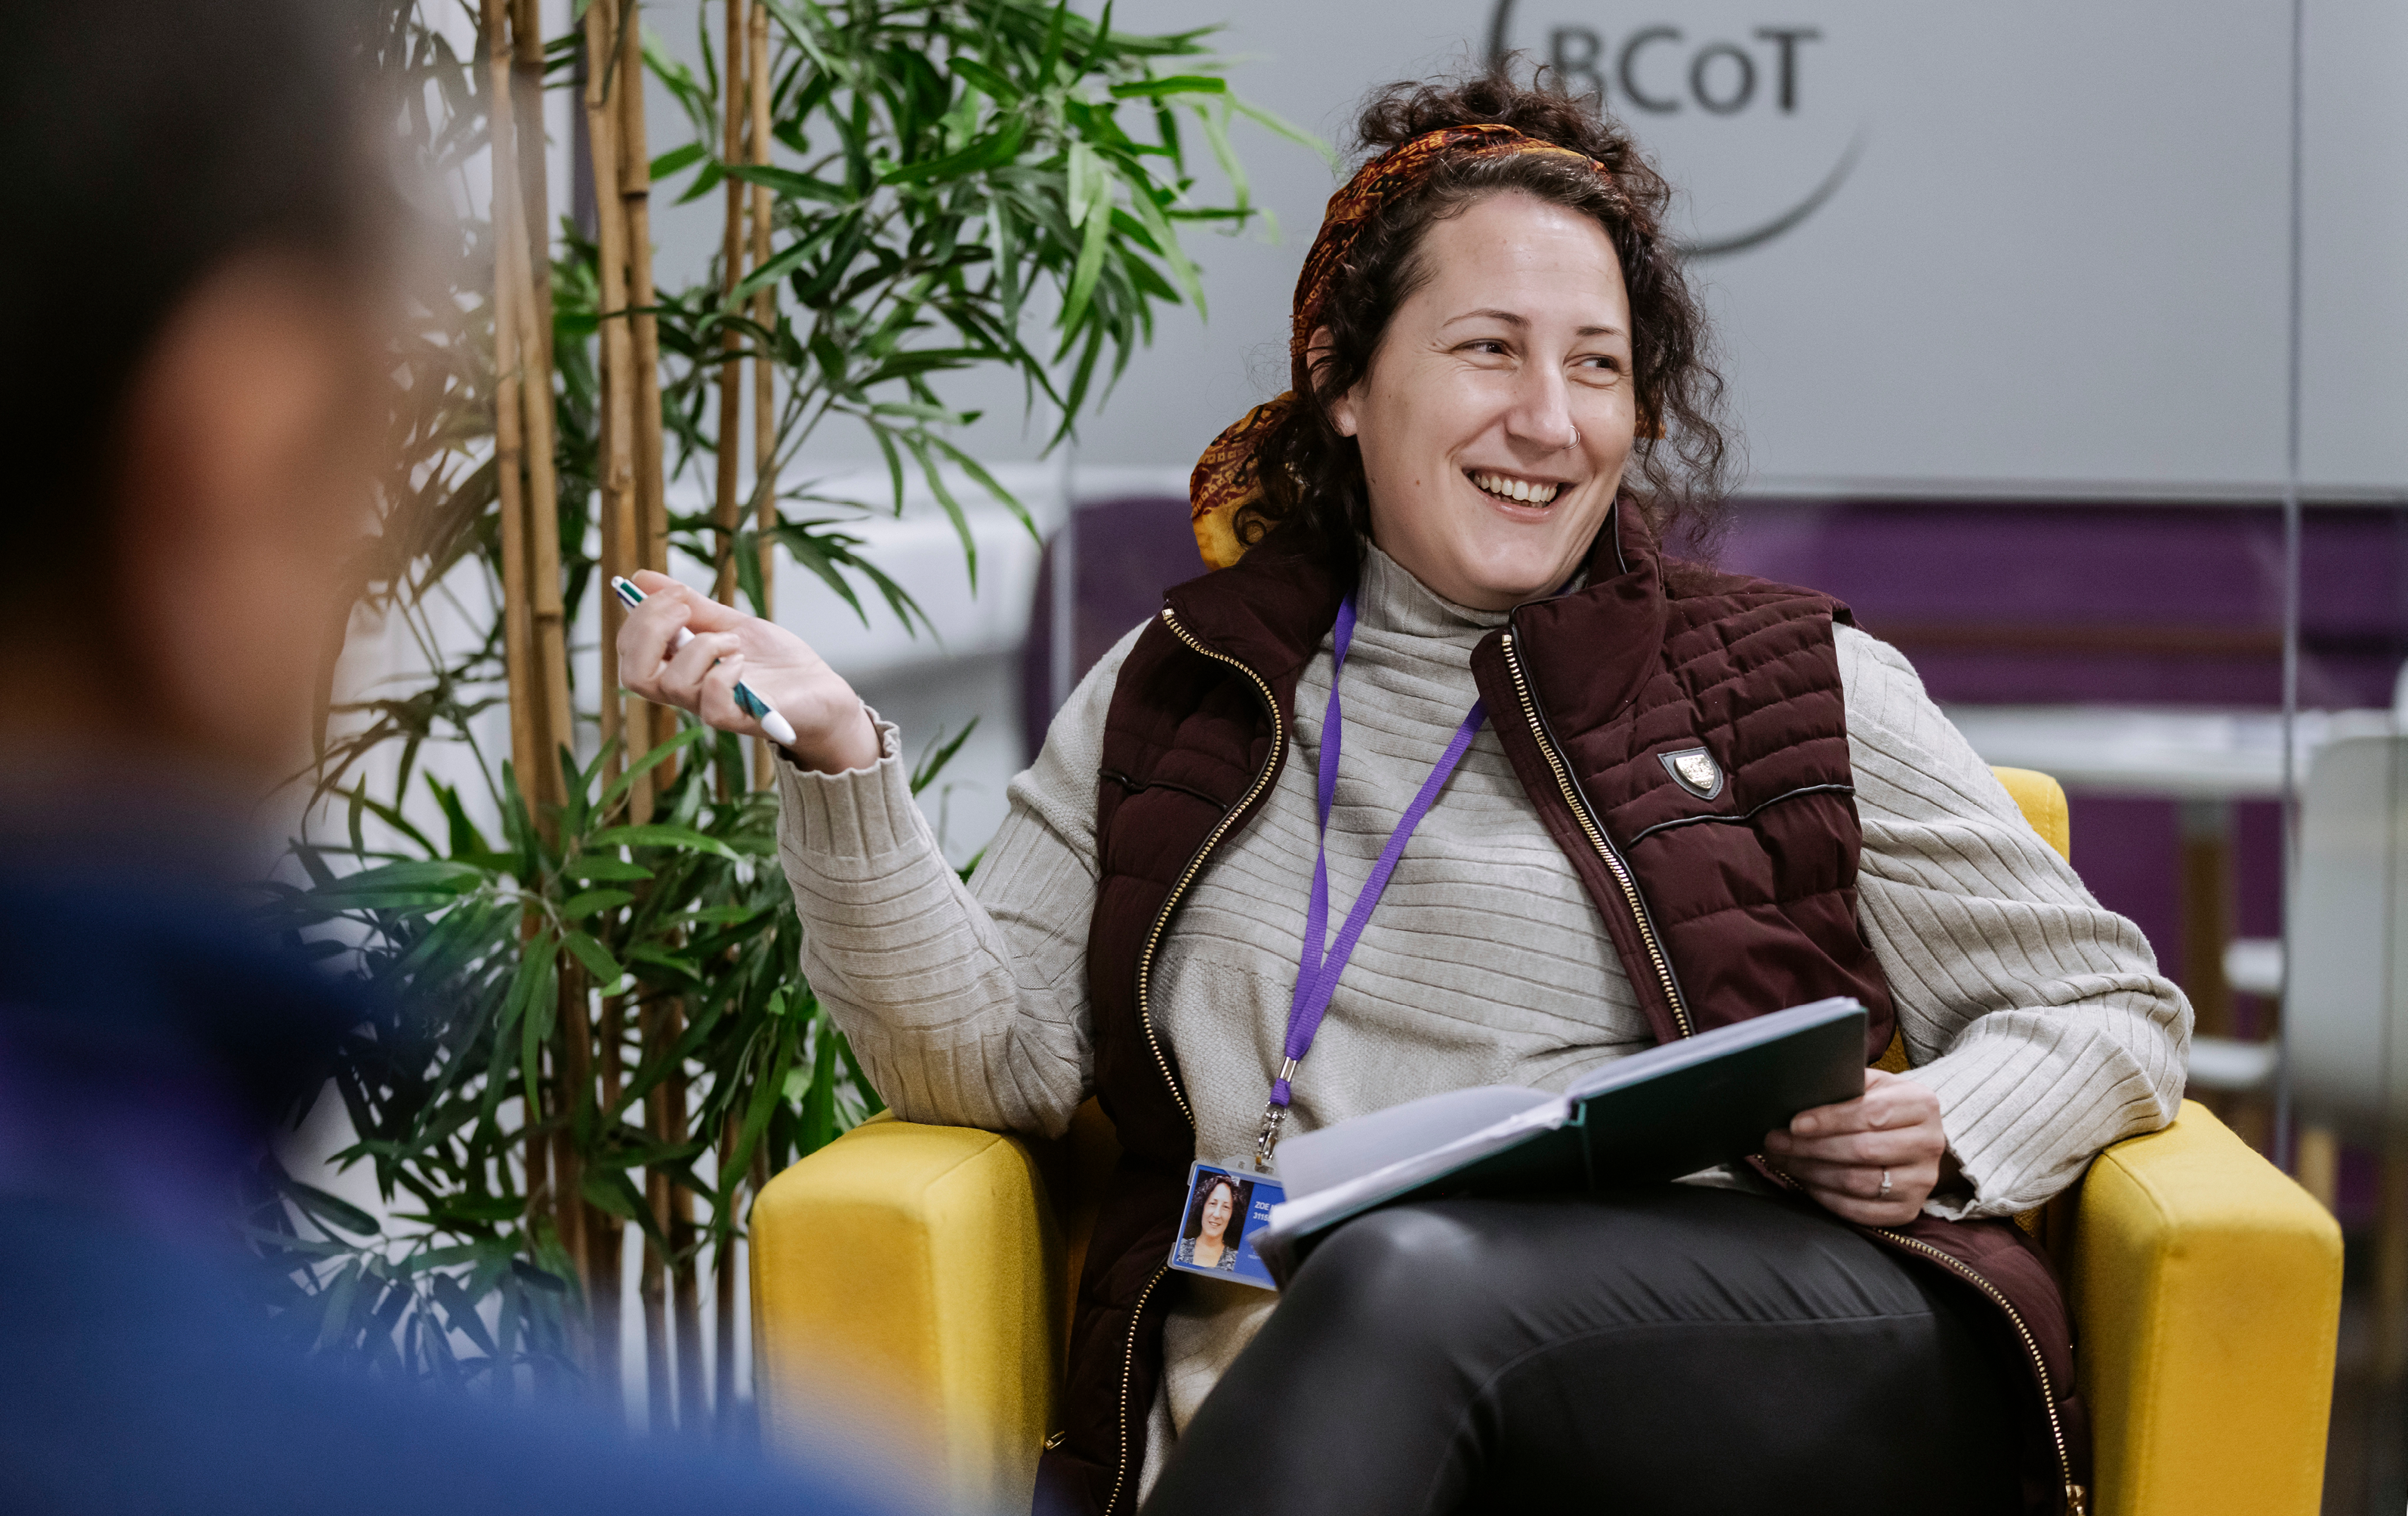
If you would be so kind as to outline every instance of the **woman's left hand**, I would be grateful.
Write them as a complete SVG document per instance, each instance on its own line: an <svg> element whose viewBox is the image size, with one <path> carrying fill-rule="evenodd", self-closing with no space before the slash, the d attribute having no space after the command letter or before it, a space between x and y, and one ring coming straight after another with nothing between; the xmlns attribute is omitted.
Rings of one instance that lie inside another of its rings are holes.
<svg viewBox="0 0 2408 1516"><path fill-rule="evenodd" d="M1937 1094L1916 1081L1877 1069L1867 1069L1865 1094L1855 1099L1799 1112L1784 1130L1767 1133L1764 1153L1772 1166L1798 1181L1818 1203L1844 1219L1870 1225L1899 1225L1914 1219L1938 1183L1948 1151ZM1888 1197L1881 1198L1884 1171L1890 1179Z"/></svg>

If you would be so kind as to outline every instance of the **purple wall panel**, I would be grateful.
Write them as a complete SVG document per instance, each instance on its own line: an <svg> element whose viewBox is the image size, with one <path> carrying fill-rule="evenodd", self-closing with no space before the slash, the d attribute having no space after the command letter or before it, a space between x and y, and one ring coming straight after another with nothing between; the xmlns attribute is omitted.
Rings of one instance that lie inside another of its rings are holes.
<svg viewBox="0 0 2408 1516"><path fill-rule="evenodd" d="M2089 504L1850 502L1753 499L1738 506L1715 557L1724 567L1817 588L1847 600L1867 630L1895 642L1914 660L1932 695L1943 702L2274 707L2280 700L2281 520L2274 508ZM2386 706L2408 644L2408 509L2312 508L2305 519L2302 701L2308 707ZM1077 669L1082 674L1120 636L1157 608L1162 591L1200 572L1183 501L1143 497L1081 508L1075 625ZM2177 816L2170 801L2076 797L2071 808L2076 865L2095 894L2143 926L2170 972L2180 968ZM2272 803L2238 808L2235 926L2243 936L2279 933L2279 819ZM1050 717L1051 551L1025 656L1024 699L1032 754Z"/></svg>
<svg viewBox="0 0 2408 1516"><path fill-rule="evenodd" d="M2281 519L2272 508L2024 504L1939 504L1753 500L1739 505L1716 556L1724 567L1813 587L1847 600L1863 626L1908 651L1937 699L1983 703L2091 702L2267 706L2280 704ZM2408 654L2408 512L2388 508L2323 508L2306 513L2301 703L2311 707L2388 705L2394 672Z"/></svg>
<svg viewBox="0 0 2408 1516"><path fill-rule="evenodd" d="M2161 970L2179 980L2181 937L2177 868L2180 843L2178 819L2172 804L2149 799L2076 795L2069 800L2071 860L2084 881L2103 905L2133 920L2146 935L2157 955Z"/></svg>

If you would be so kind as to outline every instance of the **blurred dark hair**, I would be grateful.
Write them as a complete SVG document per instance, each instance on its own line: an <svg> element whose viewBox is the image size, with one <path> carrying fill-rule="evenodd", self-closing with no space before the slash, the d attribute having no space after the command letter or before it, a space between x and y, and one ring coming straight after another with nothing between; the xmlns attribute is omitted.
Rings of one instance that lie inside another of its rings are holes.
<svg viewBox="0 0 2408 1516"><path fill-rule="evenodd" d="M1224 1234L1225 1240L1233 1247L1242 1232L1247 1211L1247 1201L1252 1186L1225 1174L1210 1175L1193 1193L1182 1235L1185 1239L1196 1239L1201 1237L1203 1214L1208 1198L1215 1188L1226 1187L1231 1193L1232 1213Z"/></svg>
<svg viewBox="0 0 2408 1516"><path fill-rule="evenodd" d="M1712 363L1708 320L1689 289L1663 221L1672 193L1627 132L1590 97L1570 95L1541 68L1522 84L1516 58L1474 78L1385 85L1368 97L1355 129L1361 161L1427 132L1451 125L1496 122L1592 158L1611 172L1611 184L1585 166L1553 154L1465 155L1442 160L1421 185L1387 202L1360 233L1330 288L1323 317L1332 341L1305 401L1265 435L1253 462L1265 496L1240 514L1236 532L1249 546L1283 522L1302 527L1345 579L1353 577L1369 530L1359 445L1332 423L1327 407L1365 377L1394 312L1428 277L1418 250L1429 227L1498 193L1521 192L1595 218L1610 237L1620 262L1631 308L1639 436L1624 482L1661 530L1677 527L1693 541L1710 541L1722 513L1731 446L1720 423L1723 380Z"/></svg>
<svg viewBox="0 0 2408 1516"><path fill-rule="evenodd" d="M247 252L290 252L339 264L364 254L379 209L362 116L361 45L375 0L0 0L0 198L11 219L0 244L0 411L11 483L0 555L35 583L88 575L108 547L114 437L133 378L176 309L211 273Z"/></svg>

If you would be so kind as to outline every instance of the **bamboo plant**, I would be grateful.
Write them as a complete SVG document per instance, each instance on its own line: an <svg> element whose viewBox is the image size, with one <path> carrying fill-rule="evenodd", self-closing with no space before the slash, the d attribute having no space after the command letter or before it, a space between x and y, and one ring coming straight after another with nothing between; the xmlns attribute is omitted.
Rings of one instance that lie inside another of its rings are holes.
<svg viewBox="0 0 2408 1516"><path fill-rule="evenodd" d="M1182 223L1243 224L1253 212L1228 129L1249 107L1230 94L1199 33L1137 36L1038 0L712 0L696 72L671 60L631 0L585 0L571 33L542 37L533 0L482 0L476 53L462 57L416 0L383 0L373 47L427 180L466 182L490 165L491 216L462 221L459 284L424 293L422 326L395 353L394 464L358 576L366 616L407 632L426 671L365 699L334 704L312 783L322 821L293 848L304 881L271 887L279 928L363 981L374 1011L345 1042L331 1080L357 1138L337 1162L368 1166L393 1215L382 1222L263 1161L249 1234L278 1280L277 1310L298 1337L405 1375L617 1398L623 1249L638 1233L648 1400L655 1426L733 1416L738 1247L749 1201L767 1177L878 1108L877 1097L798 973L799 930L776 860L767 757L621 692L606 575L689 564L767 615L777 550L865 619L865 585L909 628L921 613L844 528L868 509L897 510L916 472L974 550L957 482L1018 505L956 442L941 376L988 366L1017 374L1060 440L1152 332L1156 307L1203 304ZM650 253L656 181L690 203L722 193L725 223L717 267L687 289L657 291ZM595 192L591 223L553 222L541 136L541 92L571 92ZM865 427L888 467L875 499L840 499L804 475L810 438L830 416ZM648 74L680 105L681 143L651 153L640 86ZM1190 178L1185 133L1204 137L1234 193L1208 205ZM666 481L709 468L712 509L673 516ZM575 689L568 653L580 625L599 638L600 689ZM700 1280L714 1273L716 1383L705 1384ZM508 753L480 746L481 717L508 711ZM960 735L923 755L916 789L960 746Z"/></svg>

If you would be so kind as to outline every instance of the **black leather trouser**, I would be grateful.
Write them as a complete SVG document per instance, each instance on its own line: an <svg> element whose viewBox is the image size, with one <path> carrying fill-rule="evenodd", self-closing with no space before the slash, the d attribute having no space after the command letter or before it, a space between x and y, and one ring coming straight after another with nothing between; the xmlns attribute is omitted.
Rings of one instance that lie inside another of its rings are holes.
<svg viewBox="0 0 2408 1516"><path fill-rule="evenodd" d="M1975 1314L1985 1307L1828 1216L1745 1194L1668 1184L1591 1198L1443 1201L1393 1209L1348 1223L1299 1268L1269 1320L1190 1421L1148 1500L1145 1516L1403 1516L1491 1510L1708 1513L2001 1514L2018 1509L2016 1371Z"/></svg>

